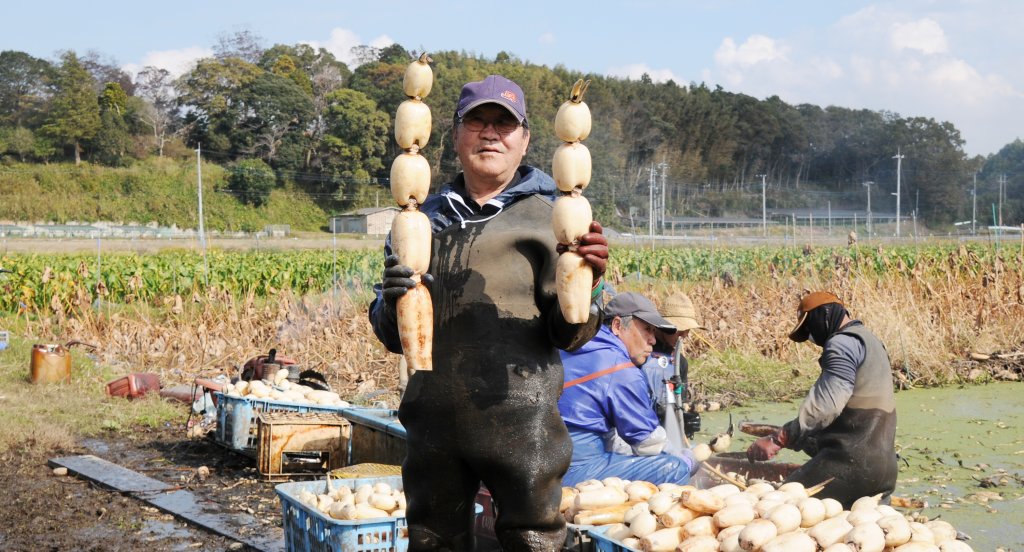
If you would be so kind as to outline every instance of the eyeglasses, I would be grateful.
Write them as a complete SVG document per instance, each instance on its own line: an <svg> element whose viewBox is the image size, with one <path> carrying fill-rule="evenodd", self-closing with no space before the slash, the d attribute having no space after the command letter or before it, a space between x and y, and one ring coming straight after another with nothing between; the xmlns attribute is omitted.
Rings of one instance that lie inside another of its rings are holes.
<svg viewBox="0 0 1024 552"><path fill-rule="evenodd" d="M640 336L645 339L652 338L656 338L656 328L652 325L635 317L633 319L632 326L635 326Z"/></svg>
<svg viewBox="0 0 1024 552"><path fill-rule="evenodd" d="M519 128L522 124L514 118L510 117L500 117L494 120L486 120L476 115L469 115L460 119L459 123L466 129L473 132L482 132L488 125L492 126L497 133L503 136L510 134Z"/></svg>

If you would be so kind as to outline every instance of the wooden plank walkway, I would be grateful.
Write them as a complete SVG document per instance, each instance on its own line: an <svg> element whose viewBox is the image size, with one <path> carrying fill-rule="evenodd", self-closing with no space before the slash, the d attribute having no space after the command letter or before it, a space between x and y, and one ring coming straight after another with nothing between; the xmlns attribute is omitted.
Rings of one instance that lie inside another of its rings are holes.
<svg viewBox="0 0 1024 552"><path fill-rule="evenodd" d="M232 516L221 511L211 511L191 492L167 484L93 455L79 455L49 459L49 467L66 467L70 473L143 501L178 518L207 530L237 541L264 552L283 552L285 548L283 537L272 538L255 535L243 535L238 532L238 524L232 521Z"/></svg>

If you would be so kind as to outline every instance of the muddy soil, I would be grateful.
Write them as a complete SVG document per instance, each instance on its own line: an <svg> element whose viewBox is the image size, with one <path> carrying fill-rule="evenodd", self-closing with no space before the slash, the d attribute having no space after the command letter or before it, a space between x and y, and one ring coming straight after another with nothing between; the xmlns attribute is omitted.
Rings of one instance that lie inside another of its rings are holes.
<svg viewBox="0 0 1024 552"><path fill-rule="evenodd" d="M262 481L251 460L226 450L208 440L187 440L183 423L156 429L139 429L126 437L121 435L85 440L75 450L55 451L48 454L6 451L1 458L0 485L0 551L134 551L161 552L254 550L246 545L182 522L136 498L103 488L73 476L55 476L47 465L48 458L81 454L92 454L171 485L189 490L210 506L231 514L240 535L282 536L280 503L273 490L275 484ZM203 482L196 476L199 466L209 467L210 475Z"/></svg>

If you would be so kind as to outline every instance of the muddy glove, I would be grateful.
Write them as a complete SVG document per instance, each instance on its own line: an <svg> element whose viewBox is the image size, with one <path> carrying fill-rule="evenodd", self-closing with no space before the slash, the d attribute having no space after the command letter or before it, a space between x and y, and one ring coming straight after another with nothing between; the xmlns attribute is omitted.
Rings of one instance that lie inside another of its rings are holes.
<svg viewBox="0 0 1024 552"><path fill-rule="evenodd" d="M582 235L579 240L579 245L576 252L592 267L594 280L595 283L599 281L605 272L609 255L608 243L603 231L601 224L596 221L592 221L588 233ZM560 254L568 251L568 246L559 243L555 250Z"/></svg>
<svg viewBox="0 0 1024 552"><path fill-rule="evenodd" d="M781 429L773 434L759 438L747 448L747 457L750 462L771 460L786 444L786 433Z"/></svg>
<svg viewBox="0 0 1024 552"><path fill-rule="evenodd" d="M382 283L382 293L385 303L390 309L394 310L398 299L410 289L415 287L416 283L412 278L414 272L412 268L400 264L397 255L390 255L385 259ZM421 281L429 288L433 281L433 277L429 274L422 274Z"/></svg>

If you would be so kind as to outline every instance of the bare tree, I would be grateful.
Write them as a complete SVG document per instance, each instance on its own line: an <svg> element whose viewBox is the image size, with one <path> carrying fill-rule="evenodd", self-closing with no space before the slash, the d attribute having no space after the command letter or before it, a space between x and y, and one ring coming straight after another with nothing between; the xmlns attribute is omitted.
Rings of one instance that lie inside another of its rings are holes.
<svg viewBox="0 0 1024 552"><path fill-rule="evenodd" d="M248 30L240 30L232 34L222 33L218 38L218 42L214 47L215 58L222 59L233 57L239 58L251 64L256 64L262 56L265 50L262 37Z"/></svg>
<svg viewBox="0 0 1024 552"><path fill-rule="evenodd" d="M140 113L140 118L153 129L153 134L159 157L162 157L164 146L169 137L171 128L176 118L176 111L175 94L171 74L165 69L147 65L136 77L135 84L137 95L145 100L145 107Z"/></svg>
<svg viewBox="0 0 1024 552"><path fill-rule="evenodd" d="M353 66L357 66L378 61L380 58L380 49L367 45L361 45L350 48L350 52L353 59L352 64Z"/></svg>

